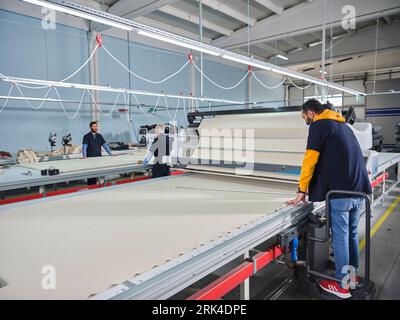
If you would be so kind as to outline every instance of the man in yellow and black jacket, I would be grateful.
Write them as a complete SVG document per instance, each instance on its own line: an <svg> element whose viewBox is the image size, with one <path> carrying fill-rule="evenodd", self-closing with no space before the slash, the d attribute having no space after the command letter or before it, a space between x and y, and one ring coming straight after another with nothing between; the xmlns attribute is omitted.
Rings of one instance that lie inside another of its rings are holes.
<svg viewBox="0 0 400 320"><path fill-rule="evenodd" d="M288 205L296 205L301 202L306 202L306 195L309 194L309 201L315 202L324 201L327 193L331 190L342 190L357 191L371 194L372 192L368 175L360 146L352 130L345 123L345 119L338 113L327 108L315 99L310 99L302 107L302 117L309 126L309 131L306 150L301 170L298 193L295 199L288 201ZM348 195L339 195L330 200L331 214L331 223L337 282L324 280L320 282L320 288L340 298L350 298L351 294L344 280L351 267L357 270L358 266L358 224L364 203L364 199Z"/></svg>

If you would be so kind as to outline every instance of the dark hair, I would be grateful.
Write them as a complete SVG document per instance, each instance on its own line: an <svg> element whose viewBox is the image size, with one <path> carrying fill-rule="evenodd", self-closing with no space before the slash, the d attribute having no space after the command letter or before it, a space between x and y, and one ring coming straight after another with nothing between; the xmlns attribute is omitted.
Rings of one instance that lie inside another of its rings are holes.
<svg viewBox="0 0 400 320"><path fill-rule="evenodd" d="M325 110L326 109L327 109L335 111L335 109L333 105L333 104L328 101L323 105Z"/></svg>
<svg viewBox="0 0 400 320"><path fill-rule="evenodd" d="M92 121L91 123L90 121L89 127L92 127L92 125L97 124L97 121Z"/></svg>
<svg viewBox="0 0 400 320"><path fill-rule="evenodd" d="M304 112L308 111L312 111L318 114L320 114L326 107L325 105L321 104L318 100L314 99L309 99L302 105L302 109Z"/></svg>

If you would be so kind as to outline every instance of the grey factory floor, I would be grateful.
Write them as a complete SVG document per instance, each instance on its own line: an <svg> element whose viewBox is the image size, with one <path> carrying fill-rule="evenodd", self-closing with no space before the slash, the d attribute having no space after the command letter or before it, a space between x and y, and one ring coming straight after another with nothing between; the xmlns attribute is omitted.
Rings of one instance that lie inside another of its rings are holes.
<svg viewBox="0 0 400 320"><path fill-rule="evenodd" d="M375 234L371 242L371 279L375 282L377 289L375 299L400 299L400 212L400 205L397 200L397 204ZM400 196L400 184L388 196L381 207L375 207L374 216L381 216L389 211L390 207ZM361 252L360 260L364 258L364 252Z"/></svg>

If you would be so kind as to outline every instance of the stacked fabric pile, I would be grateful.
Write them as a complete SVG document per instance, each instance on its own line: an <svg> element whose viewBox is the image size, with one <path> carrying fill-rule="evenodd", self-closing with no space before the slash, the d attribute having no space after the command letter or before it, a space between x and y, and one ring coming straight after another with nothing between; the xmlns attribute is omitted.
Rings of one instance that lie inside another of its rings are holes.
<svg viewBox="0 0 400 320"><path fill-rule="evenodd" d="M27 164L36 163L39 161L37 156L35 152L31 149L23 149L18 151L16 159L17 163L22 164Z"/></svg>
<svg viewBox="0 0 400 320"><path fill-rule="evenodd" d="M47 156L57 156L64 155L77 154L81 154L82 152L82 146L72 145L70 146L66 146L58 149L52 152L49 152L44 155Z"/></svg>
<svg viewBox="0 0 400 320"><path fill-rule="evenodd" d="M283 113L265 113L242 115L230 115L216 116L210 119L203 119L198 129L200 139L190 154L190 164L186 167L189 169L213 171L223 173L232 173L243 175L259 176L289 180L298 180L301 165L306 147L308 128L298 112L287 112Z"/></svg>

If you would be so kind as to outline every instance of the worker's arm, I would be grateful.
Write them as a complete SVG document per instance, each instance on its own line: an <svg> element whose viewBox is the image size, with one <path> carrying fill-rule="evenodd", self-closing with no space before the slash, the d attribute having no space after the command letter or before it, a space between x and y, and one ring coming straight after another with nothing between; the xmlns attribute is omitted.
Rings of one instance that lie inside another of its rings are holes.
<svg viewBox="0 0 400 320"><path fill-rule="evenodd" d="M109 146L106 142L103 136L99 134L101 141L102 146L106 152L107 152L109 156L112 156L113 155L111 150Z"/></svg>
<svg viewBox="0 0 400 320"><path fill-rule="evenodd" d="M329 133L324 124L320 122L310 124L306 150L303 161L300 175L299 186L299 192L306 193L310 184L312 178L321 153L324 147L326 138Z"/></svg>
<svg viewBox="0 0 400 320"><path fill-rule="evenodd" d="M112 156L112 152L108 144L106 143L105 143L102 145L105 150L108 154L108 155Z"/></svg>
<svg viewBox="0 0 400 320"><path fill-rule="evenodd" d="M83 158L86 158L87 156L87 151L88 145L84 143L82 146L82 154Z"/></svg>
<svg viewBox="0 0 400 320"><path fill-rule="evenodd" d="M307 149L304 157L301 169L299 184L299 188L295 199L289 200L286 205L296 205L301 202L306 203L306 196L309 185L314 173L315 168L319 158L320 152L311 149Z"/></svg>
<svg viewBox="0 0 400 320"><path fill-rule="evenodd" d="M83 138L82 145L82 157L85 159L87 156L87 150L89 142L88 134L87 136L86 134Z"/></svg>
<svg viewBox="0 0 400 320"><path fill-rule="evenodd" d="M143 161L143 164L147 165L149 163L153 156L156 151L157 149L158 151L159 139L157 136L153 141L151 145L148 149L147 153Z"/></svg>
<svg viewBox="0 0 400 320"><path fill-rule="evenodd" d="M150 161L153 156L153 152L152 152L149 150L146 155L143 161L143 164L147 165Z"/></svg>
<svg viewBox="0 0 400 320"><path fill-rule="evenodd" d="M306 203L306 195L317 164L319 160L320 154L325 142L325 138L327 134L326 130L317 123L314 123L310 125L306 151L304 156L300 175L298 192L295 199L293 199L287 202L288 205L296 205L300 202Z"/></svg>
<svg viewBox="0 0 400 320"><path fill-rule="evenodd" d="M312 149L307 149L304 157L301 169L299 184L299 192L304 193L306 193L308 189L311 180L313 176L314 171L319 159L320 152Z"/></svg>

